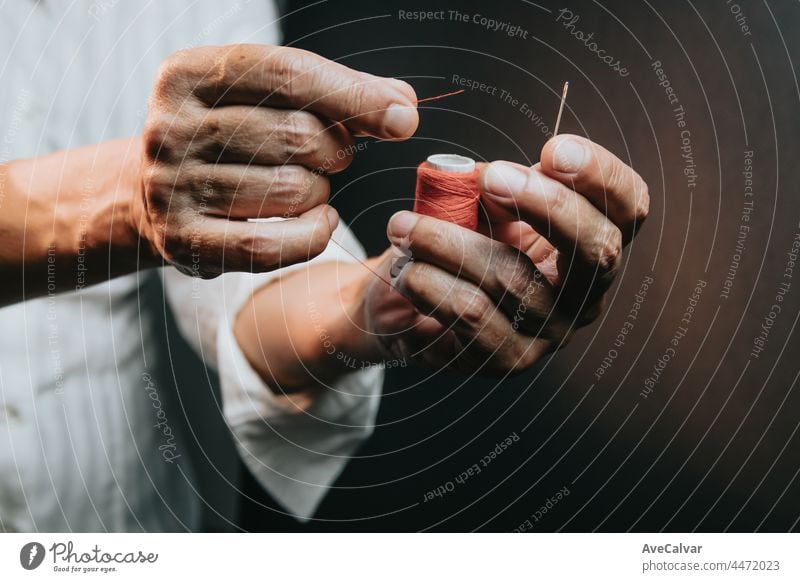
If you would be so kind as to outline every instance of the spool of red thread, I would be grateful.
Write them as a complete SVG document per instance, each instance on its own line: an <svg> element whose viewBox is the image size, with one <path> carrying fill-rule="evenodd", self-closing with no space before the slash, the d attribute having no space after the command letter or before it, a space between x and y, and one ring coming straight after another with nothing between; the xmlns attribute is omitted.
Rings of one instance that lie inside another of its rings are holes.
<svg viewBox="0 0 800 582"><path fill-rule="evenodd" d="M479 172L473 159L464 156L453 154L436 154L430 156L418 167L414 208L415 212L451 222L472 230L478 227L479 198Z"/></svg>

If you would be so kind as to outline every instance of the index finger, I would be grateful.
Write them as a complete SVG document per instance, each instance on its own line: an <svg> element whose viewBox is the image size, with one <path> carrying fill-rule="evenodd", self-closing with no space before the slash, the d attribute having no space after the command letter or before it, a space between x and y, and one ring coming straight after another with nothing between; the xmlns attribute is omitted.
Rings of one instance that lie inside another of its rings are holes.
<svg viewBox="0 0 800 582"><path fill-rule="evenodd" d="M353 133L388 139L406 139L416 131L419 120L416 108L416 94L410 85L397 79L385 78L354 70L308 51L293 48L258 45L237 45L230 47L210 47L185 51L176 57L179 67L182 60L190 61L182 65L196 68L198 59L207 58L211 65L202 68L194 93L210 106L234 104L267 105L310 110L330 120L341 123Z"/></svg>
<svg viewBox="0 0 800 582"><path fill-rule="evenodd" d="M517 249L450 222L402 210L392 217L387 228L387 235L394 245L408 250L413 258L435 266L478 287L499 304L509 318L519 319L528 330L539 334L542 321L546 320L554 307L557 293L527 255ZM540 332L547 334L555 330L555 323Z"/></svg>
<svg viewBox="0 0 800 582"><path fill-rule="evenodd" d="M607 215L623 233L626 242L631 239L647 216L649 205L649 197L647 185L637 172L605 148L583 137L565 134L550 139L542 150L540 167L543 173L582 194L599 210Z"/></svg>

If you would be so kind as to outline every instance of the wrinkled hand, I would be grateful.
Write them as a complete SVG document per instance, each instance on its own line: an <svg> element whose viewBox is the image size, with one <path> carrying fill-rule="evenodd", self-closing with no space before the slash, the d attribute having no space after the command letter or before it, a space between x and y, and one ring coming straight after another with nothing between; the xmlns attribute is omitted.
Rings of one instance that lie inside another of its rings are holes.
<svg viewBox="0 0 800 582"><path fill-rule="evenodd" d="M391 140L411 137L418 124L414 89L404 82L361 73L303 50L259 45L239 45L226 47L204 47L180 51L163 62L156 80L142 138L142 160L130 213L131 223L155 261L165 260L187 274L211 278L225 271L263 271L309 259L322 252L338 222L338 214L327 204L329 185L325 175L347 168L354 152L353 135L370 135ZM298 217L294 220L249 222L245 218Z"/></svg>
<svg viewBox="0 0 800 582"><path fill-rule="evenodd" d="M387 235L398 250L388 250L378 268L385 276L396 275L396 290L373 277L365 296L365 318L368 330L380 341L385 357L412 358L434 366L492 374L524 371L544 355L565 345L576 328L591 322L600 314L604 297L616 274L623 246L632 239L648 212L649 198L644 180L609 151L581 137L563 135L550 140L543 149L540 163L531 168L507 162L496 162L482 166L482 203L486 219L477 233L437 219L402 211L391 219Z"/></svg>

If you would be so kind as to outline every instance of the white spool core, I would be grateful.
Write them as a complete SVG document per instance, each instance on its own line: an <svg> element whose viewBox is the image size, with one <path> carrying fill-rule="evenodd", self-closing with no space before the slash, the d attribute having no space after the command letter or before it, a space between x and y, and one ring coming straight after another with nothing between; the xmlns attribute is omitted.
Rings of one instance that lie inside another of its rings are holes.
<svg viewBox="0 0 800 582"><path fill-rule="evenodd" d="M455 154L436 154L428 156L427 161L434 169L445 172L458 173L471 173L475 168L475 161L467 157Z"/></svg>

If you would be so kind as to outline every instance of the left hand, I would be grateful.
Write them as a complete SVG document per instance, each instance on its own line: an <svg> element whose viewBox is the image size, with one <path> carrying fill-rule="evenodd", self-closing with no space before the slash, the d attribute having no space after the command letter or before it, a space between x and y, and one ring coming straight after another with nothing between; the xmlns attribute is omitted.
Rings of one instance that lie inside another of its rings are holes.
<svg viewBox="0 0 800 582"><path fill-rule="evenodd" d="M389 240L414 258L400 269L395 290L373 276L365 288L362 311L367 330L380 345L385 357L418 360L433 366L500 375L525 370L546 354L564 346L576 328L592 322L601 313L604 296L615 276L623 246L631 240L647 214L649 201L646 184L639 175L606 149L578 136L560 135L544 146L540 163L531 168L502 161L482 166L482 201L486 216L479 233L450 223L405 211L393 216L388 228ZM390 249L375 267L388 279L399 254Z"/></svg>

